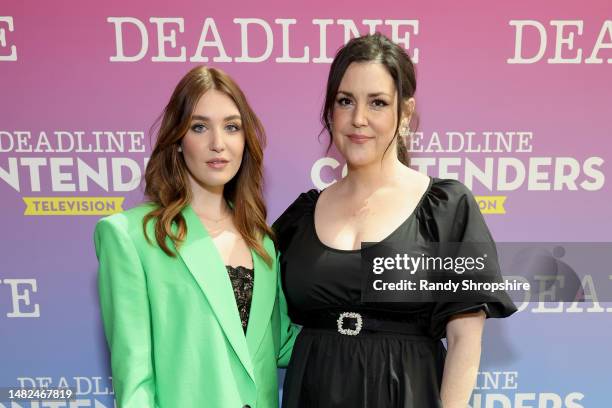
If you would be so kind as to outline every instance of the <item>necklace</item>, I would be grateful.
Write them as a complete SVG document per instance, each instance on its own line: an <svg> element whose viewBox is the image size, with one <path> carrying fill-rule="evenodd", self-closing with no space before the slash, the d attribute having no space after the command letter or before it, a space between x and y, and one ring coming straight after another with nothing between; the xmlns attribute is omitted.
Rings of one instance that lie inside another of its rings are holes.
<svg viewBox="0 0 612 408"><path fill-rule="evenodd" d="M227 219L232 215L230 214L218 219L214 219L203 215L199 215L199 217L204 219L215 223L219 223Z"/></svg>
<svg viewBox="0 0 612 408"><path fill-rule="evenodd" d="M231 217L233 215L230 211L230 213L220 218L215 218L209 217L205 215L200 213L201 214L195 213L197 214L199 218L216 223L220 223L220 222L225 220Z"/></svg>

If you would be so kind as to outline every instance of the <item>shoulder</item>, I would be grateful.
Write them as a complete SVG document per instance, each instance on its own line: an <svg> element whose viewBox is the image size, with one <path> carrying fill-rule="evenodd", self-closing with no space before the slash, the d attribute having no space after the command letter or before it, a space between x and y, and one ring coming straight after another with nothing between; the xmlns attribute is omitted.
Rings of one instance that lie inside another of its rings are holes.
<svg viewBox="0 0 612 408"><path fill-rule="evenodd" d="M150 203L145 203L124 211L104 217L98 220L95 227L95 235L102 237L109 234L121 234L132 237L135 235L139 236L143 235L143 220L146 215L155 208L155 205Z"/></svg>
<svg viewBox="0 0 612 408"><path fill-rule="evenodd" d="M453 206L469 204L470 201L474 200L474 197L470 189L461 182L454 179L446 179L432 178L431 186L427 193L430 199L434 202Z"/></svg>
<svg viewBox="0 0 612 408"><path fill-rule="evenodd" d="M304 215L313 214L315 206L320 193L317 189L312 189L300 194L293 202L281 215L273 224L273 228L277 234L282 231L283 228L301 219Z"/></svg>
<svg viewBox="0 0 612 408"><path fill-rule="evenodd" d="M446 179L432 178L431 184L424 196L421 210L427 213L429 216L434 218L442 216L446 219L458 219L464 217L467 213L475 211L480 212L475 198L471 190L460 181L453 179Z"/></svg>
<svg viewBox="0 0 612 408"><path fill-rule="evenodd" d="M272 227L276 235L278 241L280 245L290 239L295 231L299 226L308 216L313 214L316 203L320 193L317 189L312 189L306 192L301 193L273 224Z"/></svg>
<svg viewBox="0 0 612 408"><path fill-rule="evenodd" d="M471 190L460 181L452 179L446 179L432 178L432 182L423 199L417 215L420 220L426 225L430 234L435 240L448 241L462 241L468 226L485 225L484 219L481 213L477 202Z"/></svg>

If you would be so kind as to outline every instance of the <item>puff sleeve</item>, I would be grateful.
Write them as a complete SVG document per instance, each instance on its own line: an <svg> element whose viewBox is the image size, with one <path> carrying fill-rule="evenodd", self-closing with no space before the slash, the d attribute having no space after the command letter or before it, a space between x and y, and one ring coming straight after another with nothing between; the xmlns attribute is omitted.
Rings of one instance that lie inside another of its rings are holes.
<svg viewBox="0 0 612 408"><path fill-rule="evenodd" d="M486 279L502 280L495 243L486 224L477 202L469 189L461 183L455 180L446 180L437 184L437 189L433 190L430 205L430 216L440 242L446 241L457 243L474 243L490 249L490 254L487 265L490 276ZM505 291L498 291L492 294L487 294L486 300L480 301L471 300L450 302L438 301L433 306L430 324L430 334L436 338L446 337L446 325L450 318L455 315L483 310L488 318L502 318L507 317L514 313L517 309Z"/></svg>

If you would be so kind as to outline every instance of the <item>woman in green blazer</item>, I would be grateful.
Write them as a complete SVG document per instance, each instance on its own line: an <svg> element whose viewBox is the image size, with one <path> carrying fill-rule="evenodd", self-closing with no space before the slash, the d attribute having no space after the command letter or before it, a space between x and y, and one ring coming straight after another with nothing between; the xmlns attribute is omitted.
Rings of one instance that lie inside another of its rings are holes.
<svg viewBox="0 0 612 408"><path fill-rule="evenodd" d="M266 213L261 191L264 133L260 123L236 83L220 70L198 66L186 74L177 86L162 116L156 143L145 173L147 204L102 219L97 223L94 238L99 265L99 291L102 317L109 348L116 401L120 408L278 407L277 366L287 366L297 329L288 321L285 301L279 284L277 259L270 229L265 223Z"/></svg>

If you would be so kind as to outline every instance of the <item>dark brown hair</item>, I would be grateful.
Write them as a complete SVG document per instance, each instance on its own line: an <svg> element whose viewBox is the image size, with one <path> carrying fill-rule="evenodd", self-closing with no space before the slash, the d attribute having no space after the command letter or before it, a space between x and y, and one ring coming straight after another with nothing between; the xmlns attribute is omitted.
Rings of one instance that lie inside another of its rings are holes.
<svg viewBox="0 0 612 408"><path fill-rule="evenodd" d="M248 246L252 249L270 265L272 260L262 245L262 240L265 235L273 236L273 232L266 223L266 209L263 199L262 189L263 179L263 146L265 146L265 133L261 123L249 105L245 96L236 83L225 73L218 69L199 66L190 70L178 83L158 122L157 140L145 171L145 196L157 206L143 218L143 226L147 240L146 227L149 220L155 219L155 237L158 245L166 254L172 257L177 256L165 243L168 236L178 250L187 233L187 225L181 212L191 201L192 195L188 179L188 171L183 156L177 149L181 139L189 129L195 107L201 96L209 90L214 89L229 96L236 105L240 113L245 140L245 148L238 173L225 185L223 194L226 201L232 204L233 219L238 230ZM173 225L177 226L176 234L172 229Z"/></svg>
<svg viewBox="0 0 612 408"><path fill-rule="evenodd" d="M351 39L345 46L339 49L331 65L328 78L324 105L322 110L321 119L322 124L330 136L329 149L332 143L331 137L332 133L331 127L334 104L341 81L349 65L354 62L379 62L384 66L393 79L397 93L397 124L394 135L398 134L404 101L414 96L416 89L416 76L414 64L403 48L402 48L380 33L376 33ZM408 167L409 157L403 137L397 137L397 155L399 160Z"/></svg>

